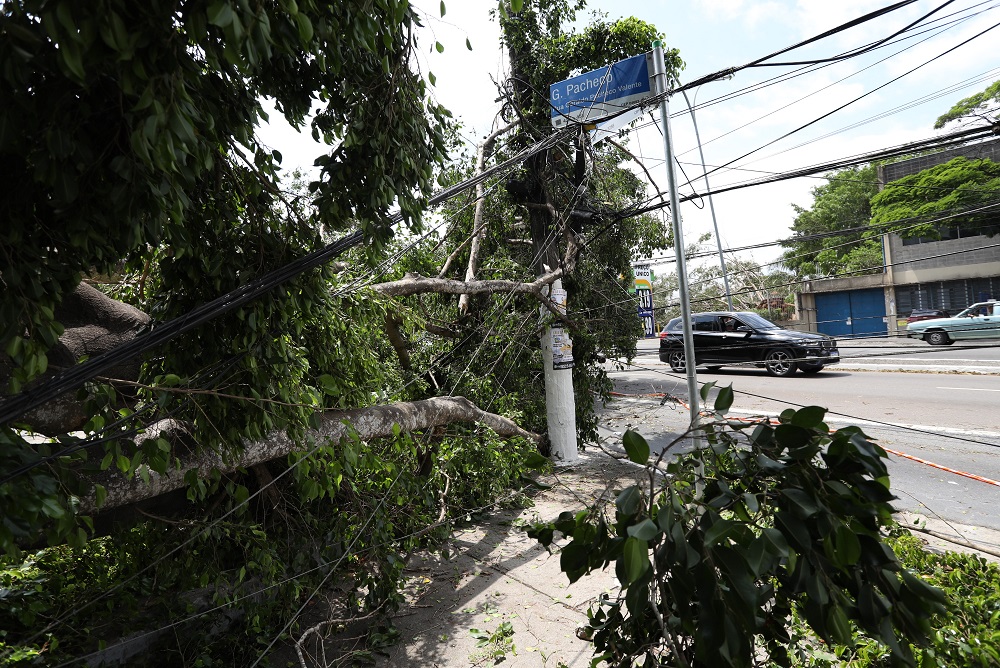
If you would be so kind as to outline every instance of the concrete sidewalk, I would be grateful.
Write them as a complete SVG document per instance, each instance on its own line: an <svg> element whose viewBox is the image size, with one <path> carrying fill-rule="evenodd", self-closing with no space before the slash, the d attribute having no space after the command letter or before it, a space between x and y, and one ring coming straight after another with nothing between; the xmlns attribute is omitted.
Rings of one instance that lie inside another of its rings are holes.
<svg viewBox="0 0 1000 668"><path fill-rule="evenodd" d="M558 551L551 555L525 534L524 528L533 521L555 519L563 510L577 511L599 500L613 500L617 490L646 478L643 469L589 447L578 465L541 478L552 487L532 495L530 507L501 510L478 518L453 531L449 560L437 555L418 555L410 561L408 603L393 620L399 638L371 654L374 665L444 667L491 666L502 658L505 666L584 668L592 659L592 645L576 637L576 629L587 622L587 609L602 592L615 592L617 585L613 569L585 576L571 586L560 569ZM620 436L628 427L635 427L654 445L676 439L675 421L656 402L616 401L601 410L601 432L610 453L620 449ZM366 629L363 623L330 639L322 650L317 646L307 648L311 665L323 665L319 658L324 650L328 658L362 649ZM939 521L921 517L921 524L942 533L1000 550L1000 532ZM933 549L964 549L932 538ZM911 524L913 515L900 520ZM479 638L493 638L481 644Z"/></svg>

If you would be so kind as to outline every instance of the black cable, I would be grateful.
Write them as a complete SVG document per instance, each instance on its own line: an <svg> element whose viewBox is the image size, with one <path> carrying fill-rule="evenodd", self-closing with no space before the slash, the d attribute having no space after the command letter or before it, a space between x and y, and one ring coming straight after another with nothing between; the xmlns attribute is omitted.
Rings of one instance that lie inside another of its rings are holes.
<svg viewBox="0 0 1000 668"><path fill-rule="evenodd" d="M828 172L921 151L946 148L966 144L977 139L985 139L1000 132L1000 122L994 126L971 128L946 135L914 142L831 162L819 164L771 176L754 179L723 187L716 187L704 193L680 196L680 202L716 194ZM652 204L632 210L619 213L619 220L639 215L663 208L669 208L669 204ZM659 193L646 200L653 201Z"/></svg>
<svg viewBox="0 0 1000 668"><path fill-rule="evenodd" d="M854 27L911 4L917 0L904 0L894 4L869 13L820 34L774 52L768 55L740 66L732 67L701 77L678 88L675 92L696 87L712 81L729 77L741 70L756 66L780 55Z"/></svg>
<svg viewBox="0 0 1000 668"><path fill-rule="evenodd" d="M893 83L976 39L991 30L1000 27L1000 22L961 42L957 45L916 66L880 85L829 111L807 122L758 147L739 156L710 171L710 173L733 164L755 153L813 125L864 98Z"/></svg>
<svg viewBox="0 0 1000 668"><path fill-rule="evenodd" d="M766 67L789 66L808 65L837 62L857 56L868 52L904 33L954 2L956 0L948 0L890 36L854 50L846 52L830 58L801 61L771 62L753 64L752 67ZM894 7L888 11L892 11L899 7ZM854 27L855 24L847 27Z"/></svg>

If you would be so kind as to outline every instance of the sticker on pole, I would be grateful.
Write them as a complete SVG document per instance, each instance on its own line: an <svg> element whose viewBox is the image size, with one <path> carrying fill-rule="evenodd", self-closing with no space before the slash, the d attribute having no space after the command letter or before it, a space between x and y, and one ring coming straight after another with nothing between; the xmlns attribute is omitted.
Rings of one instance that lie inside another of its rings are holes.
<svg viewBox="0 0 1000 668"><path fill-rule="evenodd" d="M635 56L554 84L550 85L551 121L554 128L563 127L572 121L589 124L598 122L626 110L651 95L653 65L651 52Z"/></svg>
<svg viewBox="0 0 1000 668"><path fill-rule="evenodd" d="M553 370L570 369L574 368L574 363L572 343L569 333L560 327L552 327L550 330L550 341L552 352Z"/></svg>

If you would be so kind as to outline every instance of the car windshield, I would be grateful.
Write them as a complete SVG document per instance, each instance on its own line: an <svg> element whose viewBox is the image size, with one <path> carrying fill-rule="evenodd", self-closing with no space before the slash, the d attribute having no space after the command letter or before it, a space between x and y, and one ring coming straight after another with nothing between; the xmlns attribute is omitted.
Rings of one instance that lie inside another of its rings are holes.
<svg viewBox="0 0 1000 668"><path fill-rule="evenodd" d="M741 322L752 327L753 329L758 330L779 329L781 328L758 315L753 313L741 313L737 316Z"/></svg>

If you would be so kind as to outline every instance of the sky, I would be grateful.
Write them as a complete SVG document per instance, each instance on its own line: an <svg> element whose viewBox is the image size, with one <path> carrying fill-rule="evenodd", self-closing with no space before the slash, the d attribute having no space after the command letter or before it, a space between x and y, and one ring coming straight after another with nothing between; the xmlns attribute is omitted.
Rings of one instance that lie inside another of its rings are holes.
<svg viewBox="0 0 1000 668"><path fill-rule="evenodd" d="M756 153L708 176L714 189L772 172L781 172L934 136L933 121L959 100L981 90L1000 77L1000 28L975 36L1000 22L1000 0L917 1L899 10L777 58L782 61L827 58L886 37L944 4L919 35L736 98L708 105L713 99L798 69L792 66L743 69L729 80L710 83L688 93L695 111L706 163L715 167L756 149ZM680 77L682 83L729 67L745 64L892 3L887 0L686 0L592 0L578 18L581 28L594 10L611 20L632 15L656 26L668 47L678 48L686 66ZM435 75L434 96L464 123L463 137L475 145L496 126L498 83L506 77L508 61L499 39L499 27L489 16L497 0L446 0L446 14L441 17L439 0L414 0L425 26L420 36L419 68ZM826 182L818 178L804 178L720 194L713 197L722 247L729 249L788 237L795 214L792 203L808 208L812 203L811 189ZM666 188L662 138L648 114L629 140L629 149L641 158L660 189ZM687 112L670 120L676 158L699 191L704 190L692 118ZM309 166L319 150L308 137L274 124L264 131L264 140L284 153L286 166ZM707 203L694 201L680 205L685 239L689 244L714 227ZM784 249L774 246L736 254L763 264L773 262ZM764 147L786 133L862 95L866 97L784 139ZM688 109L682 95L670 98L671 116ZM437 41L445 47L441 54L433 47ZM693 192L689 185L680 194Z"/></svg>

